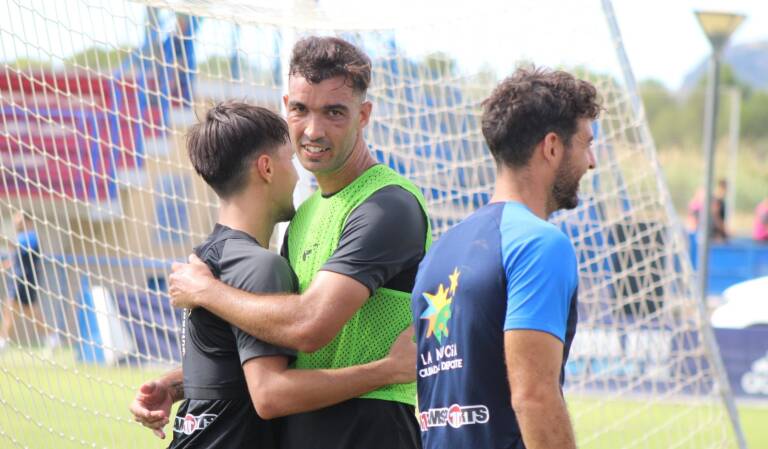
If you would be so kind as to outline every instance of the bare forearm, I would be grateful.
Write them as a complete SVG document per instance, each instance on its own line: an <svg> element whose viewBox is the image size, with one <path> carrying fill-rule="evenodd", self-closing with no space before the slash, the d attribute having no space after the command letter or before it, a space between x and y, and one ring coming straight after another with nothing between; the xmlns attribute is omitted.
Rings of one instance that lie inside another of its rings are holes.
<svg viewBox="0 0 768 449"><path fill-rule="evenodd" d="M172 398L174 402L180 401L184 398L183 379L183 372L181 367L172 370L163 375L157 382L167 387L168 387Z"/></svg>
<svg viewBox="0 0 768 449"><path fill-rule="evenodd" d="M305 314L299 306L299 295L288 294L282 295L260 295L236 289L217 280L211 288L206 289L198 298L198 305L205 308L216 315L254 336L269 343L295 349L301 349L302 341L301 325Z"/></svg>
<svg viewBox="0 0 768 449"><path fill-rule="evenodd" d="M267 385L261 386L267 390L266 399L260 403L255 403L257 410L262 417L272 418L324 408L362 395L388 384L390 377L383 361L376 361L368 364L339 369L319 370L288 369L270 376Z"/></svg>
<svg viewBox="0 0 768 449"><path fill-rule="evenodd" d="M527 449L575 449L575 438L565 402L559 394L553 394L542 400L525 400L513 405L514 410L520 427L525 445Z"/></svg>

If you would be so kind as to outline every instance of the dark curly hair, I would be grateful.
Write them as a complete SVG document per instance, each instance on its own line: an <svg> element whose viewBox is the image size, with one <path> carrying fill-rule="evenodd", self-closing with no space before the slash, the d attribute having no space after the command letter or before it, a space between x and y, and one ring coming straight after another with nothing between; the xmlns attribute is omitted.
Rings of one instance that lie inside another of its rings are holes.
<svg viewBox="0 0 768 449"><path fill-rule="evenodd" d="M365 53L351 43L336 37L325 37L311 36L299 40L294 46L289 68L289 76L299 75L311 83L319 83L325 80L339 76L344 76L349 86L359 93L365 94L371 79L371 60Z"/></svg>
<svg viewBox="0 0 768 449"><path fill-rule="evenodd" d="M190 160L195 170L220 197L225 198L241 190L246 185L248 164L257 156L273 151L281 145L290 141L286 122L277 114L265 108L251 105L243 102L228 101L217 104L208 111L204 119L190 128L187 134L187 149Z"/></svg>
<svg viewBox="0 0 768 449"><path fill-rule="evenodd" d="M527 164L537 143L550 132L556 132L568 147L577 128L577 120L582 118L597 119L601 109L596 89L591 83L578 79L566 72L534 67L517 69L510 77L503 80L483 103L482 131L492 154L497 163L515 167L523 166Z"/></svg>

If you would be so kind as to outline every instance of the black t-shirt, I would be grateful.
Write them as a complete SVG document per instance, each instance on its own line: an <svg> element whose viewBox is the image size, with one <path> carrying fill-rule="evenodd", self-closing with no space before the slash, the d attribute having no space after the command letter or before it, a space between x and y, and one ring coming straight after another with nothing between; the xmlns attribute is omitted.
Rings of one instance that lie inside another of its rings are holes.
<svg viewBox="0 0 768 449"><path fill-rule="evenodd" d="M350 213L335 251L321 269L346 275L365 285L372 292L381 287L410 292L413 288L418 265L424 255L427 219L419 203L413 195L399 186L388 186L377 191ZM409 449L421 447L420 434L413 407L399 402L356 398L320 410L283 417L280 444L281 449L350 449L354 448L381 449L398 448ZM283 244L282 253L287 258L287 244Z"/></svg>
<svg viewBox="0 0 768 449"><path fill-rule="evenodd" d="M266 343L257 339L202 308L194 308L187 317L183 361L185 400L180 407L174 423L174 436L170 448L242 448L258 449L275 447L272 423L259 418L253 407L242 368L242 364L255 357L280 355L294 358L295 351ZM257 241L246 233L217 224L207 240L195 249L195 253L209 266L215 276L225 283L244 291L265 293L296 292L297 280L287 262L279 256L261 247Z"/></svg>
<svg viewBox="0 0 768 449"><path fill-rule="evenodd" d="M377 191L351 212L343 229L337 248L321 269L349 276L363 284L372 292L380 287L409 292L413 287L418 266L425 253L425 238L427 230L427 219L418 202L412 194L398 186L387 186ZM282 255L288 260L287 236L282 247Z"/></svg>

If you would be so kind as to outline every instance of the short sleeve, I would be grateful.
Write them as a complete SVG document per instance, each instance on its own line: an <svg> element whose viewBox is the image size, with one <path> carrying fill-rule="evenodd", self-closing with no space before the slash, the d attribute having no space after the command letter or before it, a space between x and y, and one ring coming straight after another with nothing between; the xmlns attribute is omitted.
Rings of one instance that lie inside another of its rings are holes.
<svg viewBox="0 0 768 449"><path fill-rule="evenodd" d="M416 267L424 256L427 227L425 215L416 197L401 187L397 186L388 186L378 191L350 213L341 235L338 247L321 269L338 273L351 277L366 286L372 292L384 285L399 273Z"/></svg>
<svg viewBox="0 0 768 449"><path fill-rule="evenodd" d="M18 235L17 242L19 246L25 251L39 252L39 242L38 237L36 232L32 231L26 231Z"/></svg>
<svg viewBox="0 0 768 449"><path fill-rule="evenodd" d="M226 244L220 261L222 282L239 289L254 293L291 293L296 291L297 284L296 279L286 260L246 240L238 239L229 239ZM250 359L257 357L280 355L293 358L297 354L294 350L270 344L258 339L236 327L232 325L232 330L236 338L238 351L241 364Z"/></svg>
<svg viewBox="0 0 768 449"><path fill-rule="evenodd" d="M237 327L232 325L231 328L236 340L239 358L241 365L252 358L271 356L283 356L287 357L292 361L296 356L296 351L286 348L270 344L256 338Z"/></svg>
<svg viewBox="0 0 768 449"><path fill-rule="evenodd" d="M575 254L572 245L564 234L553 228L542 228L541 232L524 237L505 241L502 233L502 257L507 280L507 307L504 326L504 330L526 329L547 332L565 342L565 337L570 303L577 287L578 278Z"/></svg>

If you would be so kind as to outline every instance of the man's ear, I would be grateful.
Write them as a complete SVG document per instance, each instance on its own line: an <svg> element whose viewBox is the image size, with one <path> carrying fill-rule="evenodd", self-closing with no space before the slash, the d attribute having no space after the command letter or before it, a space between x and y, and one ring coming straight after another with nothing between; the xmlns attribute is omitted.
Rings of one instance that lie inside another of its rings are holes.
<svg viewBox="0 0 768 449"><path fill-rule="evenodd" d="M542 158L548 163L554 166L559 166L561 160L564 152L564 145L558 134L554 132L549 132L544 137L540 143L540 148L537 150L541 151Z"/></svg>
<svg viewBox="0 0 768 449"><path fill-rule="evenodd" d="M274 175L274 170L273 161L271 156L267 154L262 154L257 157L252 166L252 167L265 183L271 183Z"/></svg>
<svg viewBox="0 0 768 449"><path fill-rule="evenodd" d="M371 116L372 108L372 102L366 100L361 104L360 113L360 127L361 129L368 125Z"/></svg>
<svg viewBox="0 0 768 449"><path fill-rule="evenodd" d="M287 111L288 103L288 95L286 94L287 95L283 95L282 100L283 100L283 104Z"/></svg>

